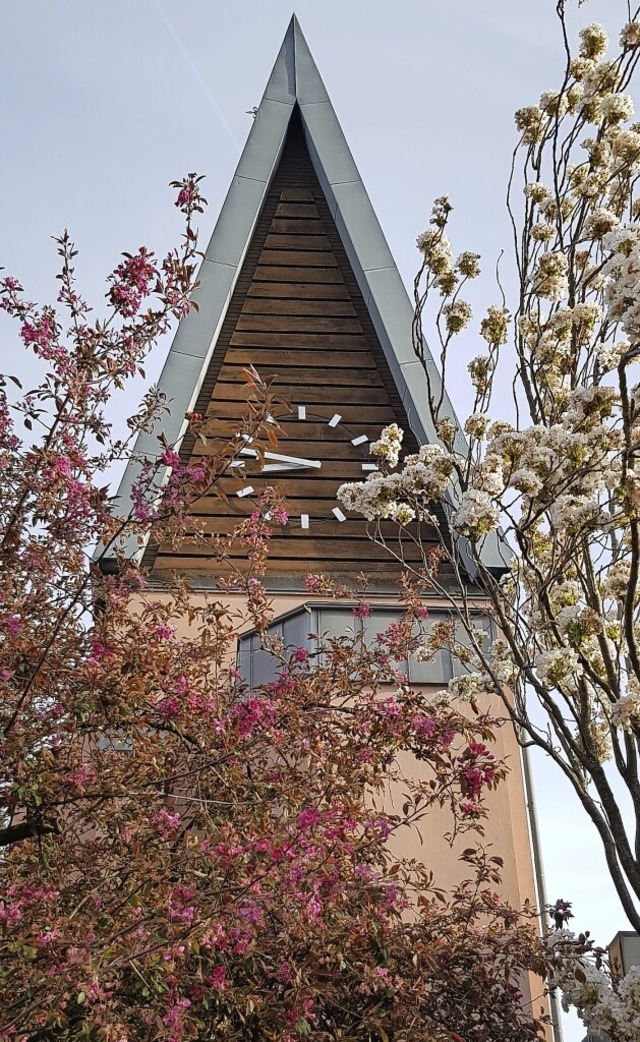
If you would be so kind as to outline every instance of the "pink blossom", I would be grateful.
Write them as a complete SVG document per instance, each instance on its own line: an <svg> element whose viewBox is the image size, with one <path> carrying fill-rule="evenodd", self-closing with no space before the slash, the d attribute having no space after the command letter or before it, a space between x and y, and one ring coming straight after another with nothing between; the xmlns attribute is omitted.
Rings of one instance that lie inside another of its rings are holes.
<svg viewBox="0 0 640 1042"><path fill-rule="evenodd" d="M428 715L418 714L412 718L411 723L416 735L422 739L433 738L437 725L437 719L435 714Z"/></svg>
<svg viewBox="0 0 640 1042"><path fill-rule="evenodd" d="M369 822L366 827L368 831L372 831L377 834L377 838L384 842L387 839L391 832L391 826L389 820L385 818L378 818Z"/></svg>
<svg viewBox="0 0 640 1042"><path fill-rule="evenodd" d="M217 990L223 991L226 987L226 968L223 966L216 966L206 980L211 987Z"/></svg>
<svg viewBox="0 0 640 1042"><path fill-rule="evenodd" d="M178 714L180 706L179 700L174 696L168 696L160 701L157 706L157 710L160 715L166 719L174 719Z"/></svg>
<svg viewBox="0 0 640 1042"><path fill-rule="evenodd" d="M297 820L297 825L301 830L305 831L316 826L321 819L321 814L317 809L308 807L299 813Z"/></svg>
<svg viewBox="0 0 640 1042"><path fill-rule="evenodd" d="M18 636L23 627L23 622L17 615L10 615L6 617L5 622L7 633L12 636Z"/></svg>
<svg viewBox="0 0 640 1042"><path fill-rule="evenodd" d="M271 511L271 515L272 519L282 526L286 526L289 520L289 516L286 510L282 507L277 507Z"/></svg>
<svg viewBox="0 0 640 1042"><path fill-rule="evenodd" d="M96 782L97 776L95 769L90 764L85 764L78 767L73 774L67 776L66 780L68 784L72 785L81 792L85 791L86 786Z"/></svg>
<svg viewBox="0 0 640 1042"><path fill-rule="evenodd" d="M369 617L371 613L370 605L362 602L357 606L352 609L352 613L355 618L361 619Z"/></svg>
<svg viewBox="0 0 640 1042"><path fill-rule="evenodd" d="M293 661L297 663L303 663L307 661L309 657L309 653L308 650L302 647L297 647L294 652L293 657Z"/></svg>
<svg viewBox="0 0 640 1042"><path fill-rule="evenodd" d="M60 931L55 929L53 930L43 931L39 931L36 937L36 943L39 947L44 948L51 946L60 936Z"/></svg>
<svg viewBox="0 0 640 1042"><path fill-rule="evenodd" d="M0 900L0 921L10 926L21 920L22 914L20 907L16 904L8 905L3 901Z"/></svg>
<svg viewBox="0 0 640 1042"><path fill-rule="evenodd" d="M248 922L260 925L263 920L263 916L262 909L254 900L247 902L239 909L239 914Z"/></svg>
<svg viewBox="0 0 640 1042"><path fill-rule="evenodd" d="M183 1017L185 1012L191 1005L190 999L184 998L174 1003L162 1019L163 1023L167 1026L175 1026Z"/></svg>
<svg viewBox="0 0 640 1042"><path fill-rule="evenodd" d="M160 463L166 466L174 467L178 467L181 462L180 455L173 450L167 447L160 458Z"/></svg>
<svg viewBox="0 0 640 1042"><path fill-rule="evenodd" d="M182 824L182 819L179 813L170 814L165 809L151 814L149 819L151 823L161 837L166 840L170 839L174 833L180 829Z"/></svg>

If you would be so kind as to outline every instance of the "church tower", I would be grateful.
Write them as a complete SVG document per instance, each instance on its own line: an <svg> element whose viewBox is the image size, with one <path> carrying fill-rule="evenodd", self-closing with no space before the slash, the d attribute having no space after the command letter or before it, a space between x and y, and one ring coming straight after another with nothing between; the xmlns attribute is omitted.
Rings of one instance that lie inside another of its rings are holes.
<svg viewBox="0 0 640 1042"><path fill-rule="evenodd" d="M172 408L161 429L166 441L178 447L185 462L208 450L188 435L185 414L195 411L206 417L213 437L230 433L242 419L247 397L245 367L252 365L291 406L287 416L277 416L286 434L260 471L251 467L251 446L246 447L246 469L225 480L226 499L206 497L198 503L198 516L209 536L230 531L238 520L250 514L263 487L278 482L286 494L290 524L273 532L266 583L275 608L275 625L287 643L300 643L314 633L339 633L356 624L349 604L310 597L304 582L310 572L346 581L366 572L372 619L361 621L366 634L382 630L400 611L397 586L401 568L384 548L368 538L365 521L342 510L335 494L342 482L362 479L373 466L367 447L393 421L405 431L404 448L408 453L437 440L428 409L425 373L412 348L413 309L296 17L292 18L199 272L198 308L180 323L159 382ZM505 725L497 739L497 754L509 756L510 778L490 797L486 841L504 860L503 893L514 905L538 901L521 756L513 732ZM218 562L202 539L176 548L147 546L140 561L158 590L174 570L189 576L196 598L216 588ZM427 860L443 885L464 874L454 851L441 838L447 822L431 815L421 835L406 839L406 854ZM406 663L409 680L427 687L444 685L459 668L444 649L432 663ZM239 649L240 666L251 683L266 682L271 666L255 634L247 633ZM137 452L147 457L159 456L158 430L138 437ZM119 489L119 509L126 510L136 469L130 464ZM499 572L505 565L496 541L486 546L487 564ZM428 605L433 618L448 613L434 597ZM431 387L441 387L435 364L428 358ZM422 559L417 546L407 543L408 559ZM390 524L380 534L397 541L397 527ZM451 403L443 392L444 409L458 427ZM424 548L437 540L428 530L421 533Z"/></svg>

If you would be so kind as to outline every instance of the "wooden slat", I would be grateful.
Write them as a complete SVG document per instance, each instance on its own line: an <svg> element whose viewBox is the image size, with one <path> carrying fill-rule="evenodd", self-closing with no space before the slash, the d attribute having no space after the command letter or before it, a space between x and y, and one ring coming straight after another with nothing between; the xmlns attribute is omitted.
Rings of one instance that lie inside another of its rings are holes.
<svg viewBox="0 0 640 1042"><path fill-rule="evenodd" d="M321 471L323 478L332 479L336 488L343 482L364 480L367 476L367 472L362 471L362 463L371 461L370 457L360 459L355 457L347 458L343 456L331 460L323 459ZM197 442L190 459L195 462L202 456L211 454L207 451L211 445L204 446L202 442ZM294 455L288 452L288 444L287 440L282 440L275 451L285 454ZM270 484L275 484L279 474L275 472L271 477ZM281 480L287 477L284 473Z"/></svg>
<svg viewBox="0 0 640 1042"><path fill-rule="evenodd" d="M341 483L339 479L329 478L325 480L320 476L315 476L312 471L301 470L298 475L292 471L288 472L277 472L264 475L253 472L247 473L242 479L230 478L221 478L219 486L220 490L229 496L234 496L242 485L250 483L256 489L256 496L260 496L267 487L283 486L287 492L302 498L331 500L333 506L337 505L336 492ZM239 475L245 471L237 471ZM307 458L313 458L310 453Z"/></svg>
<svg viewBox="0 0 640 1042"><path fill-rule="evenodd" d="M291 218L274 218L270 227L270 232L278 234L316 234L324 232L323 220L319 219L296 217Z"/></svg>
<svg viewBox="0 0 640 1042"><path fill-rule="evenodd" d="M382 425L378 423L366 423L350 422L347 429L342 425L334 431L326 423L286 421L283 425L285 436L279 440L283 453L285 441L288 446L293 442L329 442L333 444L341 443L345 448L345 452L354 455L359 452L368 451L367 446L352 446L349 437L357 437L365 434L372 440L379 437ZM207 419L207 431L212 438L226 437L233 426L233 421L222 419ZM320 449L314 444L314 458L318 458Z"/></svg>
<svg viewBox="0 0 640 1042"><path fill-rule="evenodd" d="M394 421L395 413L391 406L387 405L370 406L349 404L341 406L339 410L344 422L348 427L350 419L357 422L379 422L381 426ZM243 407L241 402L216 400L209 403L206 415L215 418L227 418L240 421L243 417ZM307 406L307 420L328 423L334 413L329 409L319 407ZM283 414L281 410L274 408L273 413L275 418L285 424L289 414ZM295 404L306 404L297 399ZM281 444L286 443L284 437Z"/></svg>
<svg viewBox="0 0 640 1042"><path fill-rule="evenodd" d="M273 331L331 333L341 334L350 333L361 333L362 329L358 320L353 318L306 316L283 316L263 315L257 316L241 313L236 324L237 330L254 331Z"/></svg>
<svg viewBox="0 0 640 1042"><path fill-rule="evenodd" d="M285 575L294 574L303 576L312 572L328 572L331 576L355 575L365 571L369 580L377 577L390 583L401 575L402 567L385 555L385 559L377 561L349 560L334 562L325 558L316 562L306 559L299 561L271 559L268 565L268 573ZM154 578L162 579L163 574L168 575L175 571L182 572L190 572L195 575L227 577L230 573L230 568L224 566L217 560L202 558L158 553L154 567ZM252 567L245 557L234 560L234 568L243 573L250 571Z"/></svg>
<svg viewBox="0 0 640 1042"><path fill-rule="evenodd" d="M312 190L307 187L301 187L287 186L282 189L280 196L280 199L284 201L303 201L314 200L314 195Z"/></svg>
<svg viewBox="0 0 640 1042"><path fill-rule="evenodd" d="M287 316L293 315L314 316L345 316L352 317L356 315L355 309L350 301L344 301L299 299L291 298L285 299L249 298L245 300L242 310L244 314L280 315Z"/></svg>
<svg viewBox="0 0 640 1042"><path fill-rule="evenodd" d="M199 514L207 514L211 516L227 516L232 515L236 518L241 519L249 516L255 507L255 503L250 502L247 497L240 499L235 495L226 503L218 497L212 496L201 497L193 506L193 510ZM296 496L292 495L286 495L286 509L289 514L299 516L303 513L307 513L318 518L330 518L333 507L339 505L334 497L321 500ZM274 488L278 482L272 482Z"/></svg>
<svg viewBox="0 0 640 1042"><path fill-rule="evenodd" d="M277 205L275 213L275 217L296 217L315 218L320 216L317 206L313 203L305 202L297 202L282 202Z"/></svg>
<svg viewBox="0 0 640 1042"><path fill-rule="evenodd" d="M265 249L288 250L314 250L331 251L331 243L325 234L318 235L308 234L289 234L271 233L266 236L265 245Z"/></svg>
<svg viewBox="0 0 640 1042"><path fill-rule="evenodd" d="M303 385L311 385L315 382L322 382L327 385L337 385L345 389L345 398L351 398L351 388L344 388L344 379L344 375L338 370L329 370L322 368L313 368L305 367L304 372L295 374L291 371L276 375L273 384L276 387L286 386L299 388ZM369 386L382 386L382 382L377 370L361 369L353 369L349 379L352 385ZM229 382L236 380L242 381L242 368L224 365L220 372L220 379Z"/></svg>
<svg viewBox="0 0 640 1042"><path fill-rule="evenodd" d="M355 538L348 541L314 538L311 527L307 539L280 539L275 536L269 540L269 558L301 559L307 562L328 557L334 560L360 560L360 568L366 568L370 559L388 560L388 552L368 538L359 539ZM184 553L192 557L203 557L210 556L212 552L211 547L206 545L206 541L202 538L194 542L183 542ZM418 561L422 558L421 549L413 544L407 543L404 552L408 560ZM164 552L180 553L181 550L168 546L160 548L160 555ZM246 551L238 550L240 556L246 556Z"/></svg>
<svg viewBox="0 0 640 1042"><path fill-rule="evenodd" d="M247 348L229 348L225 358L225 364L253 365L262 374L267 367L270 371L284 372L291 366L306 366L311 362L316 366L347 369L354 367L376 370L375 361L368 352L359 352L356 356L339 348L329 352L316 349L311 352L302 349L298 351L291 350Z"/></svg>
<svg viewBox="0 0 640 1042"><path fill-rule="evenodd" d="M257 297L262 298L303 298L315 300L325 299L334 300L350 300L348 289L344 284L304 283L295 283L287 282L281 283L259 282L253 281L247 291L247 298Z"/></svg>
<svg viewBox="0 0 640 1042"><path fill-rule="evenodd" d="M262 281L322 283L334 283L343 284L343 278L341 272L336 268L304 268L293 266L272 266L264 263L256 268L254 275L254 281Z"/></svg>
<svg viewBox="0 0 640 1042"><path fill-rule="evenodd" d="M235 331L229 341L231 347L272 347L276 346L297 348L303 346L310 349L315 348L323 349L337 347L351 351L358 350L369 350L369 345L365 336L356 334L316 333L305 332L304 337L299 333L275 332L263 332L255 331Z"/></svg>
<svg viewBox="0 0 640 1042"><path fill-rule="evenodd" d="M373 525L369 525L364 521L348 519L345 523L340 523L333 519L329 521L313 521L313 530L306 531L288 524L283 531L278 524L274 526L274 537L294 539L308 539L310 531L316 537L320 536L330 539L343 539L347 536L353 535L359 538L369 538L369 532L373 533L375 529ZM204 531L211 534L226 534L233 528L228 518L203 516L196 519L203 523ZM387 522L381 526L381 534L388 540L397 540L399 530L397 525Z"/></svg>
<svg viewBox="0 0 640 1042"><path fill-rule="evenodd" d="M334 385L322 386L316 382L294 383L284 381L278 383L278 394L288 400L297 404L327 404L333 406L335 411L340 411L342 406L338 407L338 393ZM241 378L235 379L233 375L224 382L217 382L212 394L212 401L238 401L246 404L251 396L251 389ZM349 404L362 403L373 405L377 403L386 405L388 401L387 393L381 385L377 387L369 386L352 386L349 390Z"/></svg>
<svg viewBox="0 0 640 1042"><path fill-rule="evenodd" d="M287 266L333 268L337 267L337 260L333 252L327 251L283 250L264 249L260 255L259 261L260 265L276 266L280 265Z"/></svg>

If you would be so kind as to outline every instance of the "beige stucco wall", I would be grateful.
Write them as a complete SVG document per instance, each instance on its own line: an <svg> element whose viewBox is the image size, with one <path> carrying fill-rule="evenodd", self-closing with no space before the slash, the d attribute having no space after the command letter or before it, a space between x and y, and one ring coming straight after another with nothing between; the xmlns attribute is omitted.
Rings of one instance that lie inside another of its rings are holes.
<svg viewBox="0 0 640 1042"><path fill-rule="evenodd" d="M485 833L481 843L492 848L492 852L504 859L502 893L517 907L527 900L535 904L535 890L526 805L519 748L510 724L506 724L496 732L494 753L499 758L506 757L510 770L508 780L487 796L488 817L484 825ZM452 847L442 838L451 826L447 809L434 808L418 826L400 830L395 841L398 851L407 856L426 861L440 883L445 886L465 877L465 866L457 862L460 851L471 844L475 834L459 837ZM221 600L237 618L246 615L242 595L193 592L195 604ZM274 594L270 600L275 618L313 600L310 595L301 594ZM407 759L400 764L405 773L426 773L426 765ZM504 716L504 708L495 698L486 708L498 717ZM178 622L177 633L189 631L186 619L182 625ZM168 596L161 592L152 594L154 599L163 600ZM398 797L390 792L388 798L393 803ZM246 629L252 628L248 618ZM388 596L382 603L389 605Z"/></svg>
<svg viewBox="0 0 640 1042"><path fill-rule="evenodd" d="M473 832L460 835L451 846L443 837L451 830L451 817L446 808L433 807L418 824L400 829L391 840L394 851L399 855L422 862L433 872L436 884L446 889L470 876L470 867L459 861L461 851L479 842L503 859L502 882L498 888L503 898L519 909L528 900L534 907L537 902L520 750L510 723L506 723L496 733L493 751L498 759L506 758L510 770L507 780L486 796L488 815L483 824L484 834L481 838ZM245 630L252 628L242 596L209 592L193 592L192 597L196 604L215 601L224 603L236 619L247 618ZM314 600L309 594L272 594L271 605L274 619ZM542 981L532 977L522 987L533 1005L534 1014L545 1006ZM426 765L406 755L398 764L406 775L428 777ZM401 786L391 786L385 796L385 807L401 809ZM496 697L484 707L501 719L505 709ZM189 627L187 621L178 622L176 634L187 634ZM169 595L155 591L151 596L156 600L163 600ZM384 597L379 602L389 606L390 598ZM376 597L367 599L374 605ZM317 598L325 604L328 598Z"/></svg>

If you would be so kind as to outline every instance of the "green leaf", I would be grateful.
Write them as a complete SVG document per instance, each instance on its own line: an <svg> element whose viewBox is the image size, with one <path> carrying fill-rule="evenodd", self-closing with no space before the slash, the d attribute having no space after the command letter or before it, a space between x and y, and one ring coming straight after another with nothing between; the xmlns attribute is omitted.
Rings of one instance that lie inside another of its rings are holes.
<svg viewBox="0 0 640 1042"><path fill-rule="evenodd" d="M85 993L82 991L78 993L77 998L76 1000L79 1005L83 1004L85 1000Z"/></svg>

